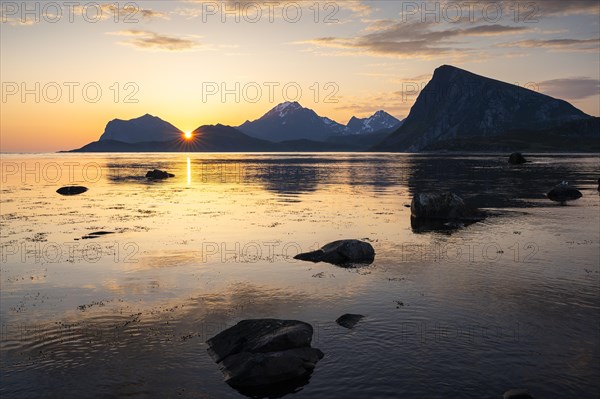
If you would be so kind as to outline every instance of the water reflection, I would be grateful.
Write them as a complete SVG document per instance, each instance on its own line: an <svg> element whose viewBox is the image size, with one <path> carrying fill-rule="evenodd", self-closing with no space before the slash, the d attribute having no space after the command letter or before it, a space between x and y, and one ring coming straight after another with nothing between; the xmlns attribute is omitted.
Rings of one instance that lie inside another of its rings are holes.
<svg viewBox="0 0 600 399"><path fill-rule="evenodd" d="M191 161L189 156L187 159L187 185L190 186L191 186Z"/></svg>
<svg viewBox="0 0 600 399"><path fill-rule="evenodd" d="M572 186L585 186L594 178L593 173L594 164L589 164L587 168L581 168L582 164L573 158L584 160L585 156L572 155L568 156L536 155L530 156L532 163L513 167L507 163L507 158L501 155L477 156L459 156L412 155L406 158L408 173L408 188L411 193L420 192L451 191L466 199L475 206L485 208L525 207L530 205L530 200L545 200L545 193L559 182L565 180L570 181ZM545 206L552 206L548 201Z"/></svg>
<svg viewBox="0 0 600 399"><path fill-rule="evenodd" d="M315 328L314 346L326 353L309 381L294 397L334 398L342 385L348 397L424 397L432 399L463 396L494 397L516 384L527 386L539 397L596 397L600 392L594 381L598 373L598 227L597 157L538 155L521 168L509 167L503 155L295 154L147 154L97 155L68 159L105 165L103 179L83 183L91 189L83 195L65 199L54 192L62 182L24 180L18 174L3 182L0 221L2 244L16 244L0 266L1 372L0 397L73 396L73 392L93 392L100 396L241 398L223 382L223 376L206 353L205 340L242 319L271 317L309 321ZM414 234L407 205L415 191L451 190L498 216L447 234ZM288 243L307 252L335 239L370 237L377 254L372 266L345 271L332 265L291 262L295 251L282 251ZM547 189L565 179L585 196L570 207L558 207L543 197ZM78 237L100 230L116 232L90 241L103 247L99 262L86 261ZM36 246L58 244L65 254L77 243L74 260L35 259ZM345 312L365 314L365 322L350 332L334 323ZM156 168L176 174L173 179L147 183L146 171ZM134 264L126 261L131 243L136 250ZM62 155L51 155L46 161L63 163ZM481 326L499 326L505 330L489 329L478 335ZM242 250L259 246L263 254Z"/></svg>
<svg viewBox="0 0 600 399"><path fill-rule="evenodd" d="M275 194L283 200L301 201L302 195L316 192L334 185L346 185L382 193L398 187L407 188L412 193L419 191L452 191L471 200L478 206L493 208L527 206L529 200L544 199L546 192L560 181L569 181L571 186L593 182L596 178L590 170L582 170L577 163L563 157L530 155L531 163L519 166L509 166L504 155L475 156L421 155L416 154L338 155L333 158L320 155L308 156L294 156L285 154L266 157L258 155L228 155L221 158L197 155L185 158L185 170L178 158L153 162L142 158L125 162L109 162L105 164L106 178L114 183L145 182L144 171L156 168L169 171L184 176L187 186L198 186L204 184L225 184L260 185L265 190Z"/></svg>

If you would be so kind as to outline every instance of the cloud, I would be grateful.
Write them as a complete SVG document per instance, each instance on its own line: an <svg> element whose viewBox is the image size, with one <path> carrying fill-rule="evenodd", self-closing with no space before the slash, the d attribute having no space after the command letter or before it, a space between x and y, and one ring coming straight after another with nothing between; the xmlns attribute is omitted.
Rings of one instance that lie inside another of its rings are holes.
<svg viewBox="0 0 600 399"><path fill-rule="evenodd" d="M542 0L544 1L530 2L537 8L540 15L542 16L583 14L594 13L598 14L600 11L600 2L593 0Z"/></svg>
<svg viewBox="0 0 600 399"><path fill-rule="evenodd" d="M159 34L150 31L136 30L124 30L126 31L112 32L108 33L110 34L127 37L130 37L130 39L119 43L133 46L140 49L149 50L181 51L192 50L201 45L194 40Z"/></svg>
<svg viewBox="0 0 600 399"><path fill-rule="evenodd" d="M355 0L333 1L319 3L319 2L292 0L219 0L214 1L198 0L184 0L190 7L178 7L175 12L179 15L190 18L196 18L202 16L203 11L209 13L216 18L220 18L225 11L233 12L237 9L241 13L247 10L254 17L257 6L262 11L262 19L269 20L271 11L273 19L282 19L284 7L292 4L303 8L304 14L306 19L312 19L315 15L314 7L320 7L320 11L319 16L321 20L335 21L339 22L339 16L338 12L341 10L349 11L353 16L361 17L365 17L369 15L375 10L369 2L364 0ZM227 19L233 19L234 15L228 14ZM289 10L290 14L293 15L294 11ZM252 8L248 8L251 4Z"/></svg>
<svg viewBox="0 0 600 399"><path fill-rule="evenodd" d="M127 21L134 22L139 20L139 16L147 20L156 19L170 19L165 13L156 10L140 8L137 3L131 2L129 3L124 3L122 7L118 7L120 3L108 3L100 4L100 8L102 9L102 19L113 19L118 18L119 21ZM85 13L84 6L76 5L73 10L77 14ZM95 3L89 3L93 5Z"/></svg>
<svg viewBox="0 0 600 399"><path fill-rule="evenodd" d="M360 53L366 53L375 55L409 57L421 57L430 58L448 55L457 54L469 50L464 48L458 49L449 40L454 38L467 37L496 36L521 33L529 31L529 27L517 26L508 26L496 24L475 26L466 28L457 28L437 30L433 29L437 25L432 22L420 22L398 23L392 24L375 22L371 27L374 32L352 38L324 37L301 42L321 47L326 47L356 50Z"/></svg>
<svg viewBox="0 0 600 399"><path fill-rule="evenodd" d="M354 14L360 16L367 16L371 14L374 10L371 4L366 1L350 0L346 0L348 1L344 1L333 3L339 6L343 9L349 10Z"/></svg>
<svg viewBox="0 0 600 399"><path fill-rule="evenodd" d="M500 47L538 48L545 48L559 51L588 52L598 52L600 44L600 39L579 39L564 38L560 39L553 39L543 40L531 39L499 44Z"/></svg>
<svg viewBox="0 0 600 399"><path fill-rule="evenodd" d="M599 80L587 77L576 77L574 78L557 79L544 81L539 83L539 90L545 94L558 98L572 100L577 100L600 95L600 82Z"/></svg>
<svg viewBox="0 0 600 399"><path fill-rule="evenodd" d="M170 19L165 13L149 9L140 9L139 12L142 16L143 18L148 19L154 19L158 18L163 19Z"/></svg>
<svg viewBox="0 0 600 399"><path fill-rule="evenodd" d="M469 3L476 13L481 14L481 11L492 5L495 7L489 9L490 16L494 15L495 9L502 9L502 14L508 17L531 21L548 16L561 16L581 14L589 14L593 15L600 12L600 4L595 0L549 0L527 1L517 2L513 0L479 0L471 2L463 2L459 0L444 1L440 3L439 0L427 0L428 3L433 3L440 4L441 9L453 10L459 5L465 14L469 14ZM424 9L425 5L419 5ZM429 10L433 7L429 5Z"/></svg>
<svg viewBox="0 0 600 399"><path fill-rule="evenodd" d="M140 16L146 20L155 19L169 19L167 15L159 11L148 9L141 9L136 3L130 2L132 3L125 3L122 7L118 7L120 3L104 3L99 5L102 11L102 19L113 19L118 18L119 21L130 21L134 22L138 20ZM86 12L83 5L76 5L74 8L75 15L82 15ZM94 3L89 3L93 6L94 6Z"/></svg>
<svg viewBox="0 0 600 399"><path fill-rule="evenodd" d="M39 22L32 19L27 19L17 18L13 17L3 16L1 24L7 24L13 26L30 26L35 24Z"/></svg>

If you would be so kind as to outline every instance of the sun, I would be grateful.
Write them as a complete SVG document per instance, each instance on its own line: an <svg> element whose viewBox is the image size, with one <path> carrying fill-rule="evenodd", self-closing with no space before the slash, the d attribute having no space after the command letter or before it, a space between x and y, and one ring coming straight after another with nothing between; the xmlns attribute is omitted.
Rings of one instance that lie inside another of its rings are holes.
<svg viewBox="0 0 600 399"><path fill-rule="evenodd" d="M184 132L183 137L186 140L190 140L194 137L193 136L192 132L187 131L189 132Z"/></svg>

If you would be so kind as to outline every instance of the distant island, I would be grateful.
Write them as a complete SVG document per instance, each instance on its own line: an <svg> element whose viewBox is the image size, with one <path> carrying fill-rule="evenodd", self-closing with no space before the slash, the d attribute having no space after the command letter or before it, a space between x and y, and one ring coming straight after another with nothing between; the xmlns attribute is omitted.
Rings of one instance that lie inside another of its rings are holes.
<svg viewBox="0 0 600 399"><path fill-rule="evenodd" d="M99 140L69 152L304 152L357 151L414 152L443 151L567 151L600 152L600 118L588 115L567 102L514 85L477 75L452 66L445 65L436 69L432 78L420 93L407 118L401 121L382 110L367 118L361 119L353 117L347 125L340 124L294 102L287 102L277 105L256 121L247 121L236 128L219 124L200 126L187 139L181 130L161 119L147 114L141 117L126 121L117 119L109 122Z"/></svg>

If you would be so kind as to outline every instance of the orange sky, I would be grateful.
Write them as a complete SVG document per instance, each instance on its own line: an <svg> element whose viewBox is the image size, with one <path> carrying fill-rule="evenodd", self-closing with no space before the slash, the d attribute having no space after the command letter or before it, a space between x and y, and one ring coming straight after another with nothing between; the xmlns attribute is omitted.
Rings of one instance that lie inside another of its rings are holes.
<svg viewBox="0 0 600 399"><path fill-rule="evenodd" d="M189 1L144 1L120 4L118 10L106 3L87 3L87 8L69 6L70 2L31 3L25 11L19 2L1 2L0 44L2 92L0 127L0 148L2 152L39 152L72 149L98 139L109 119L130 119L148 113L161 117L187 132L203 124L220 123L238 125L249 119L256 119L281 101L294 100L344 124L354 115L364 117L382 108L400 119L406 117L415 97L403 98L402 91L406 84L425 84L437 66L448 63L493 78L530 87L568 101L589 114L600 115L598 3L587 1L547 1L535 3L538 9L499 9L486 2L475 2L473 8L457 10L456 3L419 2L423 9L406 8L407 2L374 1L314 2L280 1L277 7L258 1L199 2Z"/></svg>

